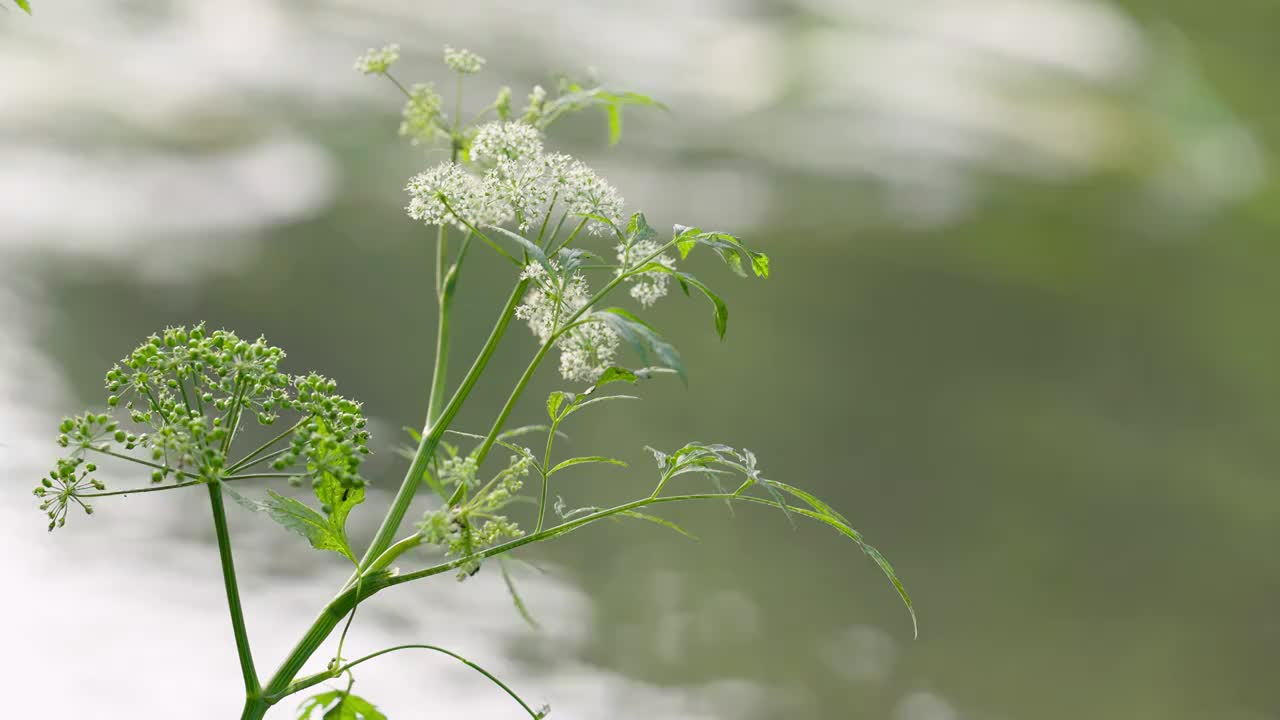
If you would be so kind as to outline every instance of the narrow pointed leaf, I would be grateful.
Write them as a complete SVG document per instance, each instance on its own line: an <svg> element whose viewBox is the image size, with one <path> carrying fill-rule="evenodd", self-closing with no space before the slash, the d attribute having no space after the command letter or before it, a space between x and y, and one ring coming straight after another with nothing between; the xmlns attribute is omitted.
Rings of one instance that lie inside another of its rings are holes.
<svg viewBox="0 0 1280 720"><path fill-rule="evenodd" d="M728 311L727 306L720 297L704 284L690 274L682 272L675 272L676 276L680 279L682 285L686 283L697 288L712 302L714 309L714 322L718 336L723 340L727 329Z"/></svg>
<svg viewBox="0 0 1280 720"><path fill-rule="evenodd" d="M642 520L663 526L676 532L694 541L699 541L699 538L677 524L660 517L634 511L621 511L619 515L635 519Z"/></svg>
<svg viewBox="0 0 1280 720"><path fill-rule="evenodd" d="M549 418L554 422L559 418L562 405L568 400L566 393L559 391L554 391L548 395L546 407Z"/></svg>
<svg viewBox="0 0 1280 720"><path fill-rule="evenodd" d="M497 226L487 226L518 243L535 261L539 263L551 278L559 280L559 274L544 252L537 244L518 234Z"/></svg>
<svg viewBox="0 0 1280 720"><path fill-rule="evenodd" d="M616 400L639 400L639 396L623 395L605 395L591 398L577 403L572 406L565 412L564 417L567 417L577 411L594 404L601 402Z"/></svg>
<svg viewBox="0 0 1280 720"><path fill-rule="evenodd" d="M620 335L637 353L645 364L654 363L674 370L687 385L687 378L683 365L675 348L668 343L651 327L630 312L621 308L612 307L592 314L592 318L603 322Z"/></svg>
<svg viewBox="0 0 1280 720"><path fill-rule="evenodd" d="M540 625L529 611L515 585L508 566L508 559L506 555L498 557L501 574L513 604L521 618L533 629L541 629Z"/></svg>
<svg viewBox="0 0 1280 720"><path fill-rule="evenodd" d="M586 456L582 457L576 457L565 460L557 464L548 473L548 477L559 471L572 466L581 464L596 463L610 464L624 467L628 466L626 462L616 459L603 456Z"/></svg>

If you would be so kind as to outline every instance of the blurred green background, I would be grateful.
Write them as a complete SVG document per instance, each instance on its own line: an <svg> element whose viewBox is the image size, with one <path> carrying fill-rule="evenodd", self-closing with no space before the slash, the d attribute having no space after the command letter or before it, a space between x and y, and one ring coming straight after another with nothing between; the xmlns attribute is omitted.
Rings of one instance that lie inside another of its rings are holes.
<svg viewBox="0 0 1280 720"><path fill-rule="evenodd" d="M548 628L524 629L492 580L381 597L366 621L385 637L426 642L455 631L455 648L513 672L522 691L572 718L1280 719L1276 449L1280 402L1277 264L1280 8L1273 0L1114 2L1070 0L601 2L179 2L37 2L33 17L0 12L0 396L0 454L12 507L0 519L15 582L0 604L29 619L1 664L45 717L146 717L182 701L184 718L228 717L235 711L235 669L200 502L136 497L47 537L26 492L52 457L55 416L101 400L101 373L156 327L206 320L286 347L292 370L328 373L377 420L377 484L394 487L403 466L389 451L424 413L434 332L430 285L433 235L404 216L403 180L441 158L396 138L400 100L392 87L349 70L364 47L399 41L402 81L446 81L437 51L444 42L472 48L490 60L467 94L477 109L504 83L519 97L557 71L584 73L667 100L671 113L629 112L622 145L608 149L602 117L583 115L554 127L548 144L588 159L659 227L682 223L735 230L774 259L772 280L742 281L704 257L689 266L730 302L729 337L719 343L703 301L673 296L645 315L682 349L691 384L650 382L640 403L609 405L569 430L574 454L617 454L634 467L573 474L555 490L575 506L645 493L652 472L643 445L672 449L693 438L752 448L769 476L811 489L840 509L894 562L918 604L920 636L871 562L832 533L760 510L697 506L667 513L703 538L696 544L646 525L607 524L530 551L526 601ZM243 517L250 618L282 652L325 599L280 588L342 574L286 535ZM481 684L458 699L433 661L409 658L408 684L381 686L371 666L360 681L393 717L517 717ZM462 283L456 369L478 348L511 280L510 268L477 254ZM484 429L535 346L520 327L466 407L460 425ZM544 371L515 420L534 423L558 378ZM59 683L96 662L91 686ZM197 653L180 643L208 637Z"/></svg>

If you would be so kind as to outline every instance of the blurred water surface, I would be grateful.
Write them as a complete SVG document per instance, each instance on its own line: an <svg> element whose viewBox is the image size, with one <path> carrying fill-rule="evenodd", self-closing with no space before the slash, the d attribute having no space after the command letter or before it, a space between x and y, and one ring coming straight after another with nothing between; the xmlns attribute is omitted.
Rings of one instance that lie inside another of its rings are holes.
<svg viewBox="0 0 1280 720"><path fill-rule="evenodd" d="M898 565L923 617L920 639L871 563L833 534L750 509L683 507L668 514L702 536L697 545L651 527L608 524L525 553L517 575L541 631L522 624L491 567L463 585L444 578L383 593L359 613L348 655L406 641L442 644L476 659L561 718L1280 719L1276 481L1280 339L1274 327L1280 100L1274 90L1274 2L994 0L432 3L39 1L34 16L0 15L0 455L10 502L0 504L9 649L0 665L14 689L9 709L42 717L234 717L238 676L203 498L171 492L108 503L48 537L28 491L52 462L57 418L101 399L101 373L154 328L205 320L286 347L290 370L328 373L375 418L375 482L391 488L404 468L390 450L424 412L434 330L429 304L432 236L403 216L403 179L441 157L398 141L395 91L348 69L364 47L400 41L403 79L442 82L441 44L472 47L491 61L468 92L477 107L505 82L520 96L554 71L585 72L666 100L673 112L628 115L623 145L607 149L600 118L578 117L554 130L550 144L588 159L659 227L679 222L737 230L773 256L773 280L742 282L704 259L690 265L722 292L734 311L727 342L715 340L704 305L674 296L646 315L682 348L692 382L643 387L646 399L569 428L574 454L609 453L633 462L632 470L572 475L556 489L574 506L624 499L649 487L647 445L671 449L693 438L752 447L769 475L813 490L841 509ZM259 518L235 514L237 559L260 667L274 666L344 575L341 565ZM365 667L358 688L394 717L518 717L507 698L444 658L403 656ZM511 272L477 255L461 288L459 358L481 343ZM532 339L517 331L462 415L463 426L485 428L532 350ZM514 420L534 422L555 378L545 373ZM368 534L386 495L372 497L358 520Z"/></svg>

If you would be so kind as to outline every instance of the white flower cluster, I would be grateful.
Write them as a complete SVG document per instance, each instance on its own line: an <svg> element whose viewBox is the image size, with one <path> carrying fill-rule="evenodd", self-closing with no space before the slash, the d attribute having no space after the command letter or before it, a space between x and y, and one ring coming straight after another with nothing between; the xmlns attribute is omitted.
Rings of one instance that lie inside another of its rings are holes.
<svg viewBox="0 0 1280 720"><path fill-rule="evenodd" d="M412 177L404 189L410 194L410 202L406 209L410 217L430 225L453 225L465 231L468 225L495 224L505 221L506 217L492 214L490 204L486 202L485 190L481 181L458 164L450 162L444 162L429 170Z"/></svg>
<svg viewBox="0 0 1280 720"><path fill-rule="evenodd" d="M412 178L405 189L413 196L408 209L411 217L429 224L454 224L464 228L466 224L453 215L440 198L442 194L457 215L474 225L498 225L515 219L521 231L526 231L553 209L551 202L573 216L582 218L589 233L606 234L621 220L624 204L616 189L583 163L563 154L544 154L539 132L528 124L516 122L495 122L479 127L472 144L471 158L479 163L494 163L480 178L469 174L459 165L447 163Z"/></svg>
<svg viewBox="0 0 1280 720"><path fill-rule="evenodd" d="M444 48L444 61L448 67L461 74L471 74L478 73L486 62L484 58L466 49L456 49L446 44Z"/></svg>
<svg viewBox="0 0 1280 720"><path fill-rule="evenodd" d="M586 305L591 295L587 282L579 272L567 279L562 288L557 287L541 265L534 263L526 267L522 277L533 280L534 284L522 303L516 310L516 316L526 321L533 333L544 343L563 325L568 317ZM594 383L606 369L613 365L620 339L613 330L601 323L590 323L573 328L555 343L560 351L560 373L567 381Z"/></svg>
<svg viewBox="0 0 1280 720"><path fill-rule="evenodd" d="M520 122L492 122L479 127L472 142L470 152L472 161L482 164L489 164L504 160L524 160L536 158L542 153L542 143L539 131L531 125Z"/></svg>
<svg viewBox="0 0 1280 720"><path fill-rule="evenodd" d="M354 69L365 74L384 74L388 69L400 56L400 49L398 44L390 44L379 49L370 48L355 61Z"/></svg>
<svg viewBox="0 0 1280 720"><path fill-rule="evenodd" d="M552 191L559 200L563 201L571 214L583 218L594 215L605 218L607 222L592 218L587 221L586 229L593 234L608 235L623 219L624 201L615 188L582 162L563 154L554 154L543 159L548 180Z"/></svg>
<svg viewBox="0 0 1280 720"><path fill-rule="evenodd" d="M525 232L531 227L536 217L541 215L549 198L548 187L541 163L523 161L503 160L485 175L484 184L490 203L509 216L514 216L520 231Z"/></svg>
<svg viewBox="0 0 1280 720"><path fill-rule="evenodd" d="M629 295L646 307L650 307L658 300L667 295L670 275L660 271L650 271L627 278L627 282L632 283ZM641 262L656 252L661 246L655 239L643 239L635 242L631 245L619 244L617 248L617 256L619 264L618 274L639 266ZM653 258L649 263L658 263L670 269L675 269L675 259L666 254L662 254Z"/></svg>

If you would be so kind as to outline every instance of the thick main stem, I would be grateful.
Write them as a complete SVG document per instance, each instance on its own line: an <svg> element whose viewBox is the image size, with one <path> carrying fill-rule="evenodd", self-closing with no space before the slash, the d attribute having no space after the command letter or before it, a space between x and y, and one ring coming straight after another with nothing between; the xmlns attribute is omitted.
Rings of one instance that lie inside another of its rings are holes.
<svg viewBox="0 0 1280 720"><path fill-rule="evenodd" d="M219 482L207 482L225 587L232 623L236 646L243 677L246 694L250 699L260 696L261 690L259 681L254 665L243 614L236 576L221 487Z"/></svg>

